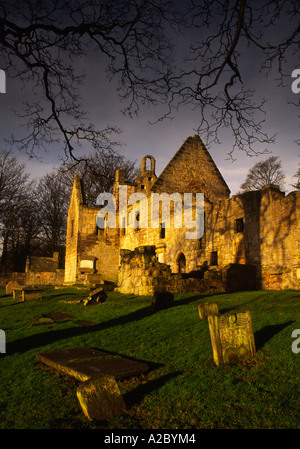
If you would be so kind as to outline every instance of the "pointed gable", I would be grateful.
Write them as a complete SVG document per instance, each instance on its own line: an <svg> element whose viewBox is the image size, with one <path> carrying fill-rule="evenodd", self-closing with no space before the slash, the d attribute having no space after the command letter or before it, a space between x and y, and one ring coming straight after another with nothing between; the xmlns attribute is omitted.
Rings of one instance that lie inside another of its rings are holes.
<svg viewBox="0 0 300 449"><path fill-rule="evenodd" d="M157 179L152 187L151 191L160 193L164 192L169 193L177 192L184 193L195 192L204 193L206 198L213 202L230 197L230 191L226 183L209 153L198 135L192 137L188 137L173 157Z"/></svg>

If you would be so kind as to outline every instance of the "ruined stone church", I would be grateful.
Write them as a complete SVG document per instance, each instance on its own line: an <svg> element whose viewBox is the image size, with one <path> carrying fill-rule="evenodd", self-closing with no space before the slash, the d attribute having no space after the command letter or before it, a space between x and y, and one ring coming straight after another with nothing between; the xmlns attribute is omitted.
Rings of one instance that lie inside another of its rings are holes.
<svg viewBox="0 0 300 449"><path fill-rule="evenodd" d="M172 218L172 202L169 224L160 221L157 227L145 226L129 227L126 215L121 219L118 215L115 228L97 226L98 207L88 207L84 201L84 188L78 175L75 174L68 214L65 266L65 284L84 283L92 285L112 282L120 292L141 295L150 295L159 290L167 290L173 293L183 292L230 291L261 289L300 289L300 240L299 235L300 191L291 192L286 196L276 185L268 185L261 190L230 196L230 190L199 136L187 138L159 176L155 172L155 159L149 154L142 159L141 171L133 183L126 182L124 171L117 169L114 188L114 195L118 207L120 186L126 186L127 195L142 192L149 203L153 193L183 194L188 193L196 194L200 192L204 194L204 231L200 238L186 239L186 226L176 227ZM134 206L130 205L127 209L128 215Z"/></svg>

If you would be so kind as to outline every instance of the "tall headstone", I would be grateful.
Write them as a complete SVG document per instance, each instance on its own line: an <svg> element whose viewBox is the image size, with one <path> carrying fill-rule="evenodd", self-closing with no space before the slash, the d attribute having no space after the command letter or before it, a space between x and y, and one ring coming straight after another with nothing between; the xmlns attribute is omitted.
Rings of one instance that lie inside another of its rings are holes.
<svg viewBox="0 0 300 449"><path fill-rule="evenodd" d="M218 305L215 303L203 303L198 305L198 310L200 319L207 319L208 317L208 315L218 315L219 311L218 310Z"/></svg>
<svg viewBox="0 0 300 449"><path fill-rule="evenodd" d="M230 313L222 315L208 315L208 320L212 346L213 352L213 358L216 365L233 364L237 363L242 359L254 355L256 351L250 311L241 311L236 313Z"/></svg>

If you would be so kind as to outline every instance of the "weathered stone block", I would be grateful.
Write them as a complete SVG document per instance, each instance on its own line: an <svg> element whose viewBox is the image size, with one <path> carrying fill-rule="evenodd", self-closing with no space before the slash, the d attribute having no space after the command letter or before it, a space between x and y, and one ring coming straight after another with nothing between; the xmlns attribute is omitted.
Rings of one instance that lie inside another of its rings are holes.
<svg viewBox="0 0 300 449"><path fill-rule="evenodd" d="M102 420L106 420L114 416L124 413L126 410L126 405L122 396L116 380L112 375L106 375L98 378L89 380L80 384L77 390L77 396L85 416L89 419Z"/></svg>
<svg viewBox="0 0 300 449"><path fill-rule="evenodd" d="M155 311L164 309L168 308L172 306L174 301L174 296L172 293L168 292L155 292L152 298L152 302L150 307L151 311Z"/></svg>
<svg viewBox="0 0 300 449"><path fill-rule="evenodd" d="M256 351L250 311L242 311L235 313L230 313L222 315L208 315L208 320L212 346L213 352L213 358L216 365L231 364L237 363L243 358L254 355Z"/></svg>

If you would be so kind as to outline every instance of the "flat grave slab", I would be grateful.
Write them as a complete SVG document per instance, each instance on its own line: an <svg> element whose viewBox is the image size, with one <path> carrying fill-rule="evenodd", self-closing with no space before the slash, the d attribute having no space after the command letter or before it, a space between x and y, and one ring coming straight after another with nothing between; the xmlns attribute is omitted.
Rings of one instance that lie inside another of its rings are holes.
<svg viewBox="0 0 300 449"><path fill-rule="evenodd" d="M90 379L102 376L106 374L110 374L117 378L126 378L139 375L147 371L150 368L146 364L118 356L115 356L106 352L85 347L80 347L37 354L36 357L39 361L56 370L82 381L86 381Z"/></svg>

